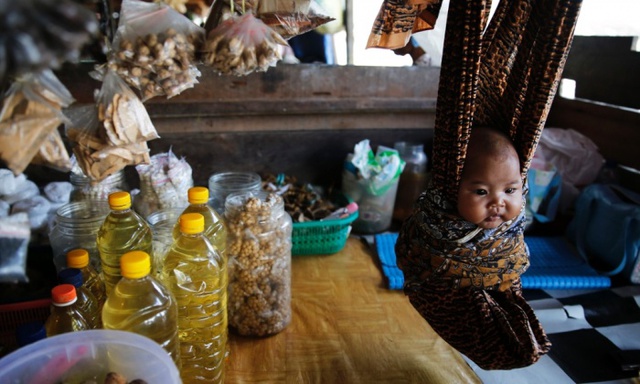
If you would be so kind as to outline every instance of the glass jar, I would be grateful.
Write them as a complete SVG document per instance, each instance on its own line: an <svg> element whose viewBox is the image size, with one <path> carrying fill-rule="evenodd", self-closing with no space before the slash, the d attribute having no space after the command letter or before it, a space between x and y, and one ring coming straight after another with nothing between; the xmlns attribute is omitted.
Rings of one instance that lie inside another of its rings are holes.
<svg viewBox="0 0 640 384"><path fill-rule="evenodd" d="M97 248L96 238L98 230L104 221L110 211L107 201L82 201L80 202L74 202L63 205L57 211L49 233L49 240L53 251L54 263L57 271L60 271L66 267L66 255L68 251L79 248L86 249L89 254L90 263L97 271L101 271L101 266L100 257Z"/></svg>
<svg viewBox="0 0 640 384"><path fill-rule="evenodd" d="M154 212L146 218L151 227L153 236L153 243L152 247L154 254L154 258L158 263L158 265L163 265L165 257L174 240L173 237L173 230L175 225L178 221L180 216L184 210L183 208L169 208ZM156 273L161 273L161 268L157 269Z"/></svg>
<svg viewBox="0 0 640 384"><path fill-rule="evenodd" d="M210 200L209 205L217 212L223 216L225 207L225 200L230 194L243 192L258 191L262 191L262 181L259 174L251 172L224 172L214 174L210 177L208 183L210 194Z"/></svg>
<svg viewBox="0 0 640 384"><path fill-rule="evenodd" d="M69 174L70 182L73 186L70 196L70 202L91 201L102 200L107 201L110 193L118 191L129 191L125 178L124 168L107 177L101 181L95 181L83 174L72 172Z"/></svg>
<svg viewBox="0 0 640 384"><path fill-rule="evenodd" d="M230 194L226 200L225 207L225 216L228 226L228 236L229 278L228 291L229 327L240 335L255 336L265 336L275 334L285 329L291 320L291 279L292 219L284 209L284 202L281 196L260 191Z"/></svg>
<svg viewBox="0 0 640 384"><path fill-rule="evenodd" d="M411 214L413 205L417 200L419 196L427 187L427 168L428 158L424 151L424 147L422 144L406 142L398 142L393 146L398 152L400 156L406 163L399 179L393 214L393 219L402 222Z"/></svg>

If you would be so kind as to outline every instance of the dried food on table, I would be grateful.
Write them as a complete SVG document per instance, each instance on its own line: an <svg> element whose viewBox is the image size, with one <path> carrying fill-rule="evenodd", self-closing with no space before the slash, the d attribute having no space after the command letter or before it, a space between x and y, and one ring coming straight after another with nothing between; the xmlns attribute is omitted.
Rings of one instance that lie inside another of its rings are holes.
<svg viewBox="0 0 640 384"><path fill-rule="evenodd" d="M24 75L14 81L6 95L0 117L0 157L15 174L21 173L32 162L46 165L58 169L66 170L70 169L69 155L61 141L57 141L60 133L56 130L66 119L61 109L68 107L74 100L68 90L55 76L51 70L45 70L40 72Z"/></svg>
<svg viewBox="0 0 640 384"><path fill-rule="evenodd" d="M158 96L173 97L197 84L200 73L196 66L195 55L204 38L204 30L165 3L149 3L137 0L125 0L122 2L120 23L114 39L112 50L109 55L108 68L116 72L132 87L140 90L142 101ZM98 76L105 68L101 68L97 72Z"/></svg>
<svg viewBox="0 0 640 384"><path fill-rule="evenodd" d="M329 199L325 197L323 191L319 188L310 184L301 184L295 177L282 174L274 175L271 174L263 177L263 189L277 194L283 198L285 211L291 216L294 222L303 222L319 220L327 217L339 207Z"/></svg>

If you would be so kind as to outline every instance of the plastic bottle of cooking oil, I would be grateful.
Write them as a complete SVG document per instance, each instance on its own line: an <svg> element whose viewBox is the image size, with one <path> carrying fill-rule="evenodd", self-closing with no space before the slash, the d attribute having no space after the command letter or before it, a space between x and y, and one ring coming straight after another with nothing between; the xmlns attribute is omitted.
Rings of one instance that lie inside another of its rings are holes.
<svg viewBox="0 0 640 384"><path fill-rule="evenodd" d="M94 296L100 308L102 307L106 298L105 284L103 278L89 262L89 254L87 250L79 248L67 252L66 258L68 267L78 269L81 271L84 283L83 284Z"/></svg>
<svg viewBox="0 0 640 384"><path fill-rule="evenodd" d="M76 304L76 290L74 286L70 284L62 284L55 286L52 290L52 299L51 312L45 323L46 336L49 337L64 333L86 330L90 329L88 322L80 311Z"/></svg>
<svg viewBox="0 0 640 384"><path fill-rule="evenodd" d="M176 298L178 305L178 331L180 340L181 358L181 376L184 383L224 383L224 364L226 353L227 329L226 318L227 314L225 277L222 276L226 273L221 255L204 235L204 216L198 213L188 213L180 216L180 233L165 257L162 273L162 280Z"/></svg>
<svg viewBox="0 0 640 384"><path fill-rule="evenodd" d="M224 220L213 208L208 205L209 197L209 188L197 186L188 189L188 196L189 206L181 213L199 213L204 216L205 224L204 234L210 241L220 252L224 257L227 245L227 232ZM180 225L177 221L173 230L173 239L177 238L180 234Z"/></svg>
<svg viewBox="0 0 640 384"><path fill-rule="evenodd" d="M178 335L178 307L175 299L168 289L150 274L151 266L150 255L142 251L130 251L121 257L120 262L122 277L106 301L102 313L102 320L105 329L122 330L141 334L155 341L163 347L174 361L179 369L180 365L180 353Z"/></svg>
<svg viewBox="0 0 640 384"><path fill-rule="evenodd" d="M131 197L128 192L119 191L110 194L108 200L111 211L107 216L97 235L97 247L100 255L102 270L104 277L107 297L121 277L120 266L120 256L132 250L140 250L152 255L152 231L148 223L131 208ZM152 273L156 270L156 263L152 260Z"/></svg>
<svg viewBox="0 0 640 384"><path fill-rule="evenodd" d="M84 314L90 328L94 329L98 329L102 328L101 312L102 308L98 303L95 297L83 284L84 282L82 272L78 269L72 268L68 268L58 272L58 279L60 284L70 284L75 287L77 299L76 304L80 311Z"/></svg>

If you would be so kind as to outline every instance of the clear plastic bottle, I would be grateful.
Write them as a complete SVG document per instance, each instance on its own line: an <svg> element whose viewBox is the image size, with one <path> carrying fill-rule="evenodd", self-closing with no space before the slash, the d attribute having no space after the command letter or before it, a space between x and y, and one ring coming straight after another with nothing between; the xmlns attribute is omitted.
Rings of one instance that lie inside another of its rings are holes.
<svg viewBox="0 0 640 384"><path fill-rule="evenodd" d="M55 286L52 290L52 298L51 313L45 323L46 336L49 337L64 333L86 330L90 329L88 322L80 311L76 304L77 297L75 287L70 284L62 284Z"/></svg>
<svg viewBox="0 0 640 384"><path fill-rule="evenodd" d="M178 304L178 327L181 349L181 376L184 383L224 383L224 365L228 332L226 321L227 317L225 276L226 272L222 257L218 251L204 235L204 217L198 213L188 213L180 216L180 234L166 255L162 274L163 282L175 296Z"/></svg>
<svg viewBox="0 0 640 384"><path fill-rule="evenodd" d="M97 246L100 256L107 297L121 277L120 266L120 257L128 251L141 250L153 256L152 243L153 235L149 224L131 208L131 195L127 192L118 191L109 195L109 204L111 211L107 216L97 235ZM152 273L156 272L157 266L155 260L152 260Z"/></svg>
<svg viewBox="0 0 640 384"><path fill-rule="evenodd" d="M132 251L123 255L120 261L122 277L105 303L102 313L102 319L105 329L120 330L128 331L143 335L155 341L163 347L180 369L180 354L178 334L178 309L176 301L168 289L150 274L150 256L144 251Z"/></svg>
<svg viewBox="0 0 640 384"><path fill-rule="evenodd" d="M67 252L67 267L78 269L81 271L83 279L83 285L92 293L101 309L106 299L106 293L104 281L102 277L89 262L89 254L87 250L79 248Z"/></svg>
<svg viewBox="0 0 640 384"><path fill-rule="evenodd" d="M82 273L79 269L73 268L68 268L57 273L60 284L70 284L75 287L77 296L76 305L83 314L91 329L98 329L102 328L101 312L102 308L99 304L95 297L83 284L84 282Z"/></svg>
<svg viewBox="0 0 640 384"><path fill-rule="evenodd" d="M400 156L406 163L402 173L399 178L393 214L393 219L399 222L404 221L411 213L414 204L417 200L420 194L426 189L428 180L427 171L428 158L424 151L424 147L422 144L406 142L397 142L394 146L398 151Z"/></svg>
<svg viewBox="0 0 640 384"><path fill-rule="evenodd" d="M205 187L193 187L188 190L188 196L189 206L181 213L199 213L203 215L205 222L205 227L204 234L209 240L220 252L226 262L227 233L225 223L222 217L212 208L208 205L209 197L209 190ZM180 223L176 222L173 231L173 238L176 239L180 234Z"/></svg>

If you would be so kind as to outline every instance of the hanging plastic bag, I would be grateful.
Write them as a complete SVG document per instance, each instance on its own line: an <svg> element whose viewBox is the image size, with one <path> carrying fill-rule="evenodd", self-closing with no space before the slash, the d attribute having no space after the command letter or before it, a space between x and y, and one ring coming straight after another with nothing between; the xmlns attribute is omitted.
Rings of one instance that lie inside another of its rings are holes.
<svg viewBox="0 0 640 384"><path fill-rule="evenodd" d="M221 74L240 76L245 76L255 71L262 72L275 65L282 57L280 46L288 46L287 42L276 32L254 16L250 11L240 16L233 16L223 22L209 33L203 48L203 53L202 57L204 64L212 67Z"/></svg>
<svg viewBox="0 0 640 384"><path fill-rule="evenodd" d="M29 239L30 241L30 229L29 218L26 212L22 212L6 217L0 218L0 282L28 282L28 277L26 271L26 267Z"/></svg>
<svg viewBox="0 0 640 384"><path fill-rule="evenodd" d="M152 124L144 106L137 97L117 75L109 71L98 95L96 105L76 107L66 112L70 121L67 125L65 131L68 138L75 143L73 150L79 165L85 175L95 181L101 181L129 165L135 165L150 162L147 141L159 137Z"/></svg>
<svg viewBox="0 0 640 384"><path fill-rule="evenodd" d="M204 30L165 3L150 3L138 0L123 0L121 10L121 17L113 44L113 51L109 56L108 67L116 72L132 87L140 90L142 102L156 96L174 97L198 83L197 78L201 75L195 64L195 54L204 37Z"/></svg>
<svg viewBox="0 0 640 384"><path fill-rule="evenodd" d="M58 169L70 170L69 156L64 146L60 147L60 142L56 142L57 129L63 122L65 118L61 110L75 101L68 90L55 76L51 70L45 70L40 72L26 75L19 78L11 86L6 95L0 115L0 157L15 174L21 173L33 160L40 151L42 156L35 160L41 164L49 165Z"/></svg>

